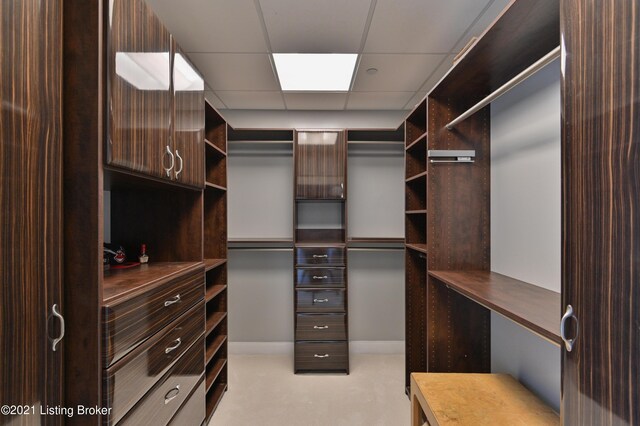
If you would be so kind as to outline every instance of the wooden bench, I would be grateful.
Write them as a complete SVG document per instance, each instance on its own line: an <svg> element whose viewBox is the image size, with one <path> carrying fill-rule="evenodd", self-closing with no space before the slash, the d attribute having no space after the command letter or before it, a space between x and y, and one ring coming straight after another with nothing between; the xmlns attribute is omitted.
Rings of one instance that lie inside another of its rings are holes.
<svg viewBox="0 0 640 426"><path fill-rule="evenodd" d="M505 374L432 373L411 373L411 394L412 426L471 425L475 426L486 425L524 425L528 426L545 425L560 425L559 415L512 377Z"/></svg>

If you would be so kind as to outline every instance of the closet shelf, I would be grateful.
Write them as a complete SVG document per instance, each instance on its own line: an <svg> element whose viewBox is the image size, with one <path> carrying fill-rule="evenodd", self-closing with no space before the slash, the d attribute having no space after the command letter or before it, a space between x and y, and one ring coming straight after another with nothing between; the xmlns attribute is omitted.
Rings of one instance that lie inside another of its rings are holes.
<svg viewBox="0 0 640 426"><path fill-rule="evenodd" d="M206 333L207 337L226 317L228 312L214 312L207 317L206 324Z"/></svg>
<svg viewBox="0 0 640 426"><path fill-rule="evenodd" d="M421 144L421 142L425 142L425 144L426 146L427 132L425 132L408 145L405 149L407 151L408 151Z"/></svg>
<svg viewBox="0 0 640 426"><path fill-rule="evenodd" d="M420 173L406 179L406 181L407 183L419 180L420 178L421 180L426 178L427 173L426 171L421 173Z"/></svg>
<svg viewBox="0 0 640 426"><path fill-rule="evenodd" d="M205 365L208 365L225 342L227 339L227 335L218 335L212 342L207 345L205 357Z"/></svg>
<svg viewBox="0 0 640 426"><path fill-rule="evenodd" d="M223 395L227 388L227 385L224 383L219 383L212 387L206 394L206 420L204 424L208 424L209 420L210 420L212 415L215 411Z"/></svg>
<svg viewBox="0 0 640 426"><path fill-rule="evenodd" d="M209 389L210 389L225 365L227 361L226 358L221 358L216 361L210 368L207 368L206 377L206 390L208 393Z"/></svg>
<svg viewBox="0 0 640 426"><path fill-rule="evenodd" d="M207 272L220 266L226 263L228 259L204 259L205 271L206 272Z"/></svg>
<svg viewBox="0 0 640 426"><path fill-rule="evenodd" d="M205 182L206 189L207 188L209 188L221 191L227 191L227 188L219 185L208 182Z"/></svg>
<svg viewBox="0 0 640 426"><path fill-rule="evenodd" d="M353 237L348 239L348 243L404 243L404 237Z"/></svg>
<svg viewBox="0 0 640 426"><path fill-rule="evenodd" d="M103 285L103 304L107 305L116 301L120 302L124 301L162 285L168 281L195 271L203 267L203 262L154 262L143 265L137 266L126 269L111 269L104 272Z"/></svg>
<svg viewBox="0 0 640 426"><path fill-rule="evenodd" d="M418 210L408 210L404 213L408 214L412 214L410 215L417 214L415 215L422 214L426 214L427 212L427 210L425 209L420 209Z"/></svg>
<svg viewBox="0 0 640 426"><path fill-rule="evenodd" d="M559 333L561 306L561 298L559 293L536 286L498 273L487 271L428 271L429 275L448 286L455 291L489 309L501 314L511 320L557 345L561 344L562 340Z"/></svg>
<svg viewBox="0 0 640 426"><path fill-rule="evenodd" d="M210 287L206 290L205 297L206 302L208 302L213 299L221 293L227 288L227 285L214 285Z"/></svg>
<svg viewBox="0 0 640 426"><path fill-rule="evenodd" d="M210 151L220 156L226 157L228 155L225 151L218 147L210 141L206 139L205 138L205 143L206 147L214 151Z"/></svg>
<svg viewBox="0 0 640 426"><path fill-rule="evenodd" d="M410 243L412 244L407 243L405 246L410 249L416 251L426 254L427 254L427 251L426 244L418 244Z"/></svg>

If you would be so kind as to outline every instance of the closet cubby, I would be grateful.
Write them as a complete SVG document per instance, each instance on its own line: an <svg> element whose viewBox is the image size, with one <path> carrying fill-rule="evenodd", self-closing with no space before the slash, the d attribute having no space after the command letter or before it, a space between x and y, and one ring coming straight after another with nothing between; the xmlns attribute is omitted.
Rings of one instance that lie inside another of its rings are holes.
<svg viewBox="0 0 640 426"><path fill-rule="evenodd" d="M345 243L346 233L346 203L340 201L296 200L296 207L295 242L302 244L325 243L332 243L341 244Z"/></svg>
<svg viewBox="0 0 640 426"><path fill-rule="evenodd" d="M413 249L419 249L426 251L427 232L426 231L426 213L421 213L417 214L407 214L405 221L405 240L407 245L411 245Z"/></svg>
<svg viewBox="0 0 640 426"><path fill-rule="evenodd" d="M406 212L425 211L427 207L426 180L426 175L422 175L420 178L414 179L406 182L405 189L405 206Z"/></svg>
<svg viewBox="0 0 640 426"><path fill-rule="evenodd" d="M206 161L205 174L205 182L211 184L216 185L221 189L226 189L227 185L227 175L226 154L213 145L208 142L205 145L205 157Z"/></svg>
<svg viewBox="0 0 640 426"><path fill-rule="evenodd" d="M427 139L425 134L406 148L406 168L405 166L406 179L419 175L426 172L427 168L426 164L427 160Z"/></svg>
<svg viewBox="0 0 640 426"><path fill-rule="evenodd" d="M427 313L426 296L426 254L413 250L406 250L405 257L405 386L408 393L410 381L410 372L416 372L427 371L426 358L426 317Z"/></svg>
<svg viewBox="0 0 640 426"><path fill-rule="evenodd" d="M226 153L227 137L227 123L217 111L210 105L208 101L205 101L205 140L211 145L216 148L222 153Z"/></svg>
<svg viewBox="0 0 640 426"><path fill-rule="evenodd" d="M426 102L424 99L410 114L405 121L405 144L408 148L416 141L424 136L427 130Z"/></svg>

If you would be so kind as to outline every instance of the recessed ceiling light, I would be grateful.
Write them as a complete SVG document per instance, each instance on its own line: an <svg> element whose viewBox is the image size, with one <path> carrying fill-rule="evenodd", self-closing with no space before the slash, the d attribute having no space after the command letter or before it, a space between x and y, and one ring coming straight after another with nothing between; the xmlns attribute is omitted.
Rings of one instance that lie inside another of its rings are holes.
<svg viewBox="0 0 640 426"><path fill-rule="evenodd" d="M376 68L369 68L366 70L367 74L368 74L372 75L377 73L378 71L378 69Z"/></svg>
<svg viewBox="0 0 640 426"><path fill-rule="evenodd" d="M283 91L348 91L356 64L357 54L312 54L274 53L273 56L281 87Z"/></svg>

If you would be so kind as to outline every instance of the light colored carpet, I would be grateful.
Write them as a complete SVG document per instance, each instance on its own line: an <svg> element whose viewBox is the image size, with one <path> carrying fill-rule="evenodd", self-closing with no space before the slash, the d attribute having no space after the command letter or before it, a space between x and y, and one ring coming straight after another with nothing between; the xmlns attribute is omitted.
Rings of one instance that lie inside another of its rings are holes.
<svg viewBox="0 0 640 426"><path fill-rule="evenodd" d="M361 426L401 426L410 424L410 403L404 392L404 355L377 355L351 354L351 375L294 375L292 355L237 355L229 354L229 388L208 426Z"/></svg>

